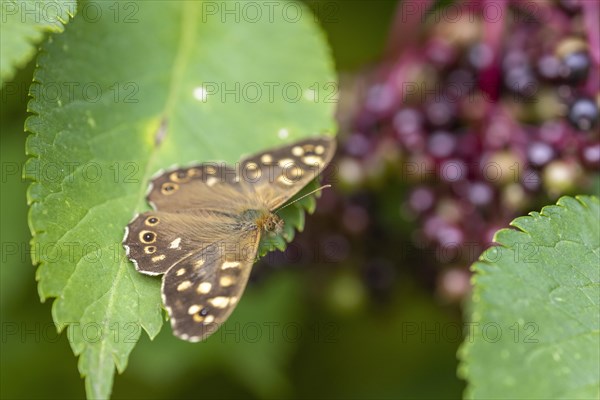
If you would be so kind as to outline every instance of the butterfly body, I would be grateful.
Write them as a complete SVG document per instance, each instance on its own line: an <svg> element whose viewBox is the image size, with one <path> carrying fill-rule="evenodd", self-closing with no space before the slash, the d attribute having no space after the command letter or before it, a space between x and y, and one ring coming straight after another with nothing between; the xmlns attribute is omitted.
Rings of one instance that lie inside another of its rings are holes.
<svg viewBox="0 0 600 400"><path fill-rule="evenodd" d="M319 174L332 158L335 148L333 139L323 137L310 139L245 158L236 164L236 168L224 164L206 163L162 173L152 180L147 198L154 210L136 215L126 228L123 246L139 272L150 275L164 274L162 285L163 302L169 314L175 335L182 339L194 342L203 340L216 330L231 314L244 290L256 257L261 234L281 233L285 222L276 214L277 210Z"/></svg>
<svg viewBox="0 0 600 400"><path fill-rule="evenodd" d="M273 213L267 210L260 210L259 213L255 219L255 222L258 229L262 231L278 234L283 230L284 222L280 217Z"/></svg>

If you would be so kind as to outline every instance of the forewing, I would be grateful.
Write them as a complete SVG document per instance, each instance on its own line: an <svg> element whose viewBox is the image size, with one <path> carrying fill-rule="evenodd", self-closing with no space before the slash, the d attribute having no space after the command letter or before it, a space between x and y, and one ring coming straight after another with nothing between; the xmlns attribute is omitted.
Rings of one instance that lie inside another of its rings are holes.
<svg viewBox="0 0 600 400"><path fill-rule="evenodd" d="M236 228L236 221L234 216L229 214L209 211L197 210L193 213L182 214L153 211L145 212L136 216L127 226L123 243L128 257L135 265L137 270L148 275L164 274L171 266L194 253L198 252L216 240L228 237Z"/></svg>
<svg viewBox="0 0 600 400"><path fill-rule="evenodd" d="M256 254L259 237L258 230L251 230L232 235L226 240L214 243L199 252L175 265L165 274L162 284L163 302L169 314L173 331L176 336L184 340L195 342L203 340L218 329L226 320L233 311L245 289Z"/></svg>
<svg viewBox="0 0 600 400"><path fill-rule="evenodd" d="M227 166L223 163L204 163L192 167L176 169L163 172L152 179L147 197L148 202L157 210L178 213L185 213L189 211L201 209L220 210L225 209L232 199L238 198L243 190L239 184L235 168Z"/></svg>
<svg viewBox="0 0 600 400"><path fill-rule="evenodd" d="M240 162L238 174L241 181L251 184L259 199L272 210L282 205L318 176L330 162L335 152L336 145L335 139L327 137L318 137L297 142L293 144L250 156Z"/></svg>

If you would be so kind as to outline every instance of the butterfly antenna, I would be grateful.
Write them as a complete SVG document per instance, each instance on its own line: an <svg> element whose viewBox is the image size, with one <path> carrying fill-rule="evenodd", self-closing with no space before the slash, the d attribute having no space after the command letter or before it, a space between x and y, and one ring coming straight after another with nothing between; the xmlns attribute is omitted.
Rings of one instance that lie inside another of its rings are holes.
<svg viewBox="0 0 600 400"><path fill-rule="evenodd" d="M291 202L278 209L276 212L278 212L284 208L285 208L301 200L306 197L315 193L326 188L330 188L332 186L329 184L325 185L324 185L310 192Z"/></svg>

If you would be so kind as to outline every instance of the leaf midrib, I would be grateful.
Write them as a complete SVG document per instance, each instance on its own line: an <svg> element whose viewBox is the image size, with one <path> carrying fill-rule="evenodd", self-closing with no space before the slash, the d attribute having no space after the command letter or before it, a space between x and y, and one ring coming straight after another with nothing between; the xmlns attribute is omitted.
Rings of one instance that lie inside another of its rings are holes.
<svg viewBox="0 0 600 400"><path fill-rule="evenodd" d="M177 54L175 60L167 97L161 118L168 120L174 109L181 86L187 62L190 56L193 42L193 34L196 24L196 5L192 2L184 2L181 11L182 15L181 32ZM141 182L137 197L136 209L140 209L145 201L145 183L148 182L153 172L152 166L157 156L159 147L155 145L151 149L150 155L146 164L143 180ZM113 307L115 299L115 289L131 263L124 260L120 265L112 286L110 295L107 306L107 312L105 316L104 321L110 320L113 313ZM105 348L107 344L107 340L102 340L100 347L98 365L103 365L106 354ZM102 390L94 385L94 389L99 390L93 394L98 397L102 395Z"/></svg>

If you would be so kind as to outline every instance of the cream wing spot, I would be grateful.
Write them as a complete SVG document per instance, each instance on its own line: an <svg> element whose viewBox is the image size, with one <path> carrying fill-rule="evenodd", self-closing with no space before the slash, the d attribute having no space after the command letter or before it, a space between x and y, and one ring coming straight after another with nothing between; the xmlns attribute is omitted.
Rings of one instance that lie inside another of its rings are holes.
<svg viewBox="0 0 600 400"><path fill-rule="evenodd" d="M228 287L232 285L234 282L233 278L229 276L224 276L220 278L219 284L224 287Z"/></svg>
<svg viewBox="0 0 600 400"><path fill-rule="evenodd" d="M291 151L294 156L299 157L303 155L304 155L304 149L300 146L294 146Z"/></svg>
<svg viewBox="0 0 600 400"><path fill-rule="evenodd" d="M229 298L222 296L218 296L209 300L210 304L217 308L225 308L229 303Z"/></svg>
<svg viewBox="0 0 600 400"><path fill-rule="evenodd" d="M219 181L218 178L214 177L210 176L212 177L208 177L206 181L207 186L211 187L215 185Z"/></svg>
<svg viewBox="0 0 600 400"><path fill-rule="evenodd" d="M236 261L226 261L222 264L221 269L223 270L231 268L237 268L240 266L240 262Z"/></svg>
<svg viewBox="0 0 600 400"><path fill-rule="evenodd" d="M293 159L289 158L283 158L285 159L281 159L278 161L278 165L283 168L289 167L293 167L295 164Z"/></svg>
<svg viewBox="0 0 600 400"><path fill-rule="evenodd" d="M269 154L263 154L261 158L261 162L267 164L272 162L273 161L273 157Z"/></svg>
<svg viewBox="0 0 600 400"><path fill-rule="evenodd" d="M204 265L205 261L204 259L201 259L197 260L194 264L194 269L198 269L202 267Z"/></svg>
<svg viewBox="0 0 600 400"><path fill-rule="evenodd" d="M177 270L176 274L177 276L181 276L186 272L185 268L179 268L181 269Z"/></svg>
<svg viewBox="0 0 600 400"><path fill-rule="evenodd" d="M213 315L207 315L204 319L204 323L207 324L214 322L215 319Z"/></svg>
<svg viewBox="0 0 600 400"><path fill-rule="evenodd" d="M248 162L243 166L242 171L240 171L244 179L248 180L253 181L259 178L262 174L262 172L258 164L257 164L253 162Z"/></svg>
<svg viewBox="0 0 600 400"><path fill-rule="evenodd" d="M203 282L199 284L196 290L198 294L206 294L210 292L212 288L212 284L209 282Z"/></svg>
<svg viewBox="0 0 600 400"><path fill-rule="evenodd" d="M171 242L169 246L169 248L174 249L178 249L180 248L181 238L177 238Z"/></svg>
<svg viewBox="0 0 600 400"><path fill-rule="evenodd" d="M198 313L201 309L201 307L197 305L193 305L188 308L188 314L192 315Z"/></svg>
<svg viewBox="0 0 600 400"><path fill-rule="evenodd" d="M323 160L322 159L321 157L312 155L310 155L302 158L303 163L310 166L319 165L321 164Z"/></svg>
<svg viewBox="0 0 600 400"><path fill-rule="evenodd" d="M177 287L177 291L181 291L179 292L186 290L192 286L192 282L188 280L181 282Z"/></svg>
<svg viewBox="0 0 600 400"><path fill-rule="evenodd" d="M299 167L295 166L292 168L290 168L285 171L285 173L287 177L292 179L293 180L297 180L301 178L304 174L304 171Z"/></svg>
<svg viewBox="0 0 600 400"><path fill-rule="evenodd" d="M156 262L164 260L167 257L163 254L157 256L153 257L152 258L152 262Z"/></svg>
<svg viewBox="0 0 600 400"><path fill-rule="evenodd" d="M325 150L324 146L322 145L317 145L315 148L314 152L318 155L320 155L324 154Z"/></svg>

